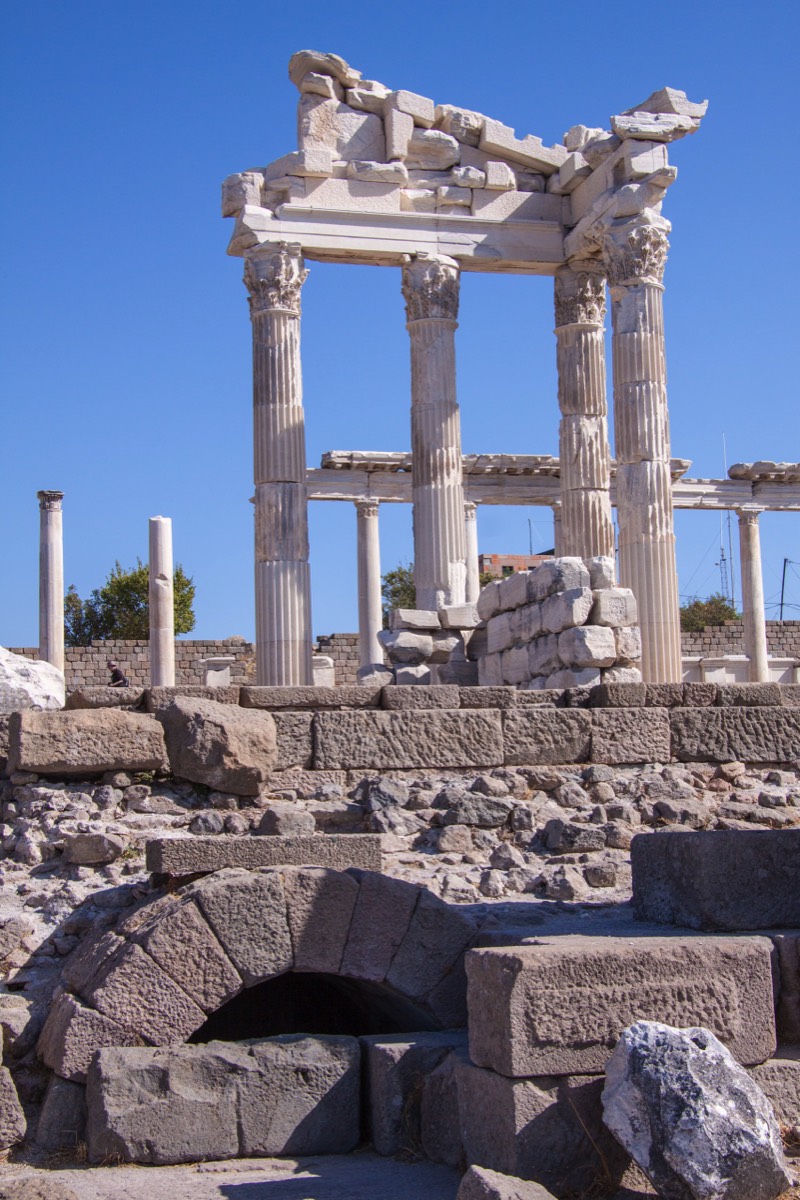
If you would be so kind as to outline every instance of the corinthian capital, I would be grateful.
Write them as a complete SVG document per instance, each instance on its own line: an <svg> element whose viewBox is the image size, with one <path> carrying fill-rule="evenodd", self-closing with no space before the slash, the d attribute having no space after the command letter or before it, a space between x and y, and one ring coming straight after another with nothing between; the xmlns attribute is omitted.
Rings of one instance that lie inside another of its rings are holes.
<svg viewBox="0 0 800 1200"><path fill-rule="evenodd" d="M274 309L283 310L299 316L301 305L301 288L308 274L299 244L276 243L245 258L244 281L249 293L249 302L252 315Z"/></svg>
<svg viewBox="0 0 800 1200"><path fill-rule="evenodd" d="M665 229L653 224L640 224L635 226L607 232L604 248L609 271L609 280L612 286L649 282L662 283L669 245Z"/></svg>
<svg viewBox="0 0 800 1200"><path fill-rule="evenodd" d="M41 490L37 492L37 497L41 511L61 511L63 497L64 493L60 491L50 490Z"/></svg>
<svg viewBox="0 0 800 1200"><path fill-rule="evenodd" d="M371 498L362 498L355 501L357 513L360 517L369 518L379 517L379 502Z"/></svg>
<svg viewBox="0 0 800 1200"><path fill-rule="evenodd" d="M402 280L402 290L406 303L407 322L431 318L457 319L459 299L459 266L453 259L421 252L413 256L403 267Z"/></svg>
<svg viewBox="0 0 800 1200"><path fill-rule="evenodd" d="M600 325L604 323L606 310L605 291L605 278L600 264L575 264L557 269L555 276L555 322L557 327L578 323Z"/></svg>

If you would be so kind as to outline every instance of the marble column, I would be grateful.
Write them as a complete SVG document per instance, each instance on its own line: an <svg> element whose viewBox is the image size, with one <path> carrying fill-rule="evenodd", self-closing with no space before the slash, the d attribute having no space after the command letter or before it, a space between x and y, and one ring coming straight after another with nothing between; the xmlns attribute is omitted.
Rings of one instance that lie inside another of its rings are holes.
<svg viewBox="0 0 800 1200"><path fill-rule="evenodd" d="M769 670L761 559L759 523L760 509L738 509L738 513L745 652L749 659L749 678L751 682L769 682Z"/></svg>
<svg viewBox="0 0 800 1200"><path fill-rule="evenodd" d="M466 554L460 418L456 395L455 335L459 296L459 267L453 259L419 252L404 266L402 285L411 344L411 438L412 442L414 559L417 606L423 610L464 603L466 584Z"/></svg>
<svg viewBox="0 0 800 1200"><path fill-rule="evenodd" d="M466 576L465 599L466 603L476 603L480 592L480 579L477 524L477 504L472 501L465 501L464 506L465 534L466 564Z"/></svg>
<svg viewBox="0 0 800 1200"><path fill-rule="evenodd" d="M563 539L562 501L559 500L552 504L553 522L553 533L554 553L555 557L559 557L564 556Z"/></svg>
<svg viewBox="0 0 800 1200"><path fill-rule="evenodd" d="M605 245L612 301L614 413L617 470L616 488L619 535L619 572L621 585L632 589L636 597L642 640L642 671L645 682L679 682L682 676L678 590L673 519L663 315L663 275L668 249L666 223L629 225L611 231Z"/></svg>
<svg viewBox="0 0 800 1200"><path fill-rule="evenodd" d="M49 662L63 672L65 667L64 642L64 592L62 503L64 492L52 490L39 490L37 494L40 511L39 587L39 658Z"/></svg>
<svg viewBox="0 0 800 1200"><path fill-rule="evenodd" d="M555 277L555 313L557 345L558 397L561 414L559 442L562 518L561 542L563 555L580 557L613 556L614 542L610 498L610 455L608 434L604 335L605 305L605 277L602 263L576 261L557 270Z"/></svg>
<svg viewBox="0 0 800 1200"><path fill-rule="evenodd" d="M149 640L151 686L175 687L175 645L172 523L170 518L158 516L149 519Z"/></svg>
<svg viewBox="0 0 800 1200"><path fill-rule="evenodd" d="M245 283L248 289L253 333L253 367L255 519L256 680L259 685L311 685L313 681L305 436L299 337L300 329L301 288L307 276L300 245L277 242L251 251L245 257Z"/></svg>
<svg viewBox="0 0 800 1200"><path fill-rule="evenodd" d="M371 499L356 500L357 524L357 566L358 588L359 644L359 667L376 664L383 666L383 649L378 639L382 626L382 606L379 533L379 503Z"/></svg>

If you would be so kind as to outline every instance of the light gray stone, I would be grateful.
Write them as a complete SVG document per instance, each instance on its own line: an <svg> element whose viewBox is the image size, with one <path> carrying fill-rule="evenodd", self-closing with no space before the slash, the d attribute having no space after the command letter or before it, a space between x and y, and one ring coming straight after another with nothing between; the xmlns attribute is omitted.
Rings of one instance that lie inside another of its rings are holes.
<svg viewBox="0 0 800 1200"><path fill-rule="evenodd" d="M637 609L635 597L630 589L614 587L606 587L598 590L594 598L590 618L592 624L618 628L637 624Z"/></svg>
<svg viewBox="0 0 800 1200"><path fill-rule="evenodd" d="M537 602L519 607L510 614L510 629L513 639L522 642L530 642L541 633L542 625L541 605Z"/></svg>
<svg viewBox="0 0 800 1200"><path fill-rule="evenodd" d="M324 836L303 836L259 837L245 836L177 837L149 840L146 847L146 865L150 872L177 877L200 873L211 873L226 868L245 868L251 871L266 867L295 866L322 866L342 870L354 867L377 871L381 869L380 837L372 834L346 834L328 833Z"/></svg>
<svg viewBox="0 0 800 1200"><path fill-rule="evenodd" d="M529 647L529 669L531 677L541 676L546 677L561 669L561 664L558 652L558 637L552 633L545 633L544 635L536 637Z"/></svg>
<svg viewBox="0 0 800 1200"><path fill-rule="evenodd" d="M65 702L65 685L63 672L49 662L15 654L0 646L0 713L9 713L23 709L62 709Z"/></svg>
<svg viewBox="0 0 800 1200"><path fill-rule="evenodd" d="M271 714L205 700L176 698L165 708L158 711L157 717L163 726L172 772L179 777L204 784L215 789L243 795L257 795L277 762L276 726Z"/></svg>
<svg viewBox="0 0 800 1200"><path fill-rule="evenodd" d="M544 682L544 688L552 690L567 689L591 688L599 684L601 680L601 671L598 667L573 668L564 668L548 676Z"/></svg>
<svg viewBox="0 0 800 1200"><path fill-rule="evenodd" d="M592 714L592 758L594 762L612 765L627 763L656 762L668 762L671 757L671 736L669 718L669 710L657 708L619 708L595 709Z"/></svg>
<svg viewBox="0 0 800 1200"><path fill-rule="evenodd" d="M488 710L318 713L315 719L315 765L317 769L354 769L389 770L395 768L436 768L501 765L503 756L502 733L499 713Z"/></svg>
<svg viewBox="0 0 800 1200"><path fill-rule="evenodd" d="M421 1148L422 1137L421 1104L424 1081L456 1047L466 1047L466 1033L461 1031L366 1036L360 1039L364 1061L364 1074L369 1105L367 1117L371 1141L378 1154L391 1155Z"/></svg>
<svg viewBox="0 0 800 1200"><path fill-rule="evenodd" d="M390 630L382 630L378 635L378 639L392 662L414 666L420 665L429 659L433 651L433 641L429 633L420 633L402 629L394 631Z"/></svg>
<svg viewBox="0 0 800 1200"><path fill-rule="evenodd" d="M530 574L530 600L543 600L554 593L586 589L590 587L590 572L580 558L561 557L539 564Z"/></svg>
<svg viewBox="0 0 800 1200"><path fill-rule="evenodd" d="M479 595L477 602L478 615L482 621L486 621L500 610L499 584L493 581L484 586Z"/></svg>
<svg viewBox="0 0 800 1200"><path fill-rule="evenodd" d="M558 652L563 663L568 667L608 667L613 665L617 656L617 649L613 630L605 627L590 625L584 625L580 627L565 630L558 636Z"/></svg>
<svg viewBox="0 0 800 1200"><path fill-rule="evenodd" d="M558 710L542 706L532 706L504 711L503 718L506 765L529 765L574 763L586 761L589 757L592 743L592 714L578 710Z"/></svg>
<svg viewBox="0 0 800 1200"><path fill-rule="evenodd" d="M163 769L166 764L166 749L160 725L149 716L112 709L82 710L55 712L28 710L10 714L8 772L29 771L42 775L69 776L86 776L114 770L147 771Z"/></svg>
<svg viewBox="0 0 800 1200"><path fill-rule="evenodd" d="M220 870L209 878L194 884L186 894L195 899L225 951L248 987L293 969L294 957L287 917L287 908L282 876L278 870L252 872L241 870ZM273 839L254 839L259 842L271 843Z"/></svg>
<svg viewBox="0 0 800 1200"><path fill-rule="evenodd" d="M357 879L348 874L323 868L289 869L283 872L284 891L286 896L287 916L294 954L294 970L332 974L338 974L342 960L359 888Z"/></svg>
<svg viewBox="0 0 800 1200"><path fill-rule="evenodd" d="M83 1004L76 997L64 992L54 1001L39 1039L38 1052L44 1063L63 1079L84 1083L88 1067L95 1052L103 1046L138 1045L144 1040L139 1034Z"/></svg>
<svg viewBox="0 0 800 1200"><path fill-rule="evenodd" d="M398 608L391 611L389 621L389 628L392 631L430 632L441 629L440 615L435 610L408 609Z"/></svg>
<svg viewBox="0 0 800 1200"><path fill-rule="evenodd" d="M592 605L592 591L587 588L575 588L569 590L557 592L550 595L542 602L542 627L545 632L556 633L571 627L582 625L587 621Z"/></svg>

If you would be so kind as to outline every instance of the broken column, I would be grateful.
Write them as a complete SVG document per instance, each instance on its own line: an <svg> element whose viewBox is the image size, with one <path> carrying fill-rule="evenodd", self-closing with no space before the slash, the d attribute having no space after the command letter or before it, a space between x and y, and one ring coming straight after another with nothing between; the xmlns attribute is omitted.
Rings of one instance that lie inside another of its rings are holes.
<svg viewBox="0 0 800 1200"><path fill-rule="evenodd" d="M562 504L560 500L554 502L552 506L553 522L553 552L555 557L563 557L563 537Z"/></svg>
<svg viewBox="0 0 800 1200"><path fill-rule="evenodd" d="M40 510L39 595L39 657L63 672L65 664L64 649L64 596L62 504L64 492L52 490L39 490L37 494Z"/></svg>
<svg viewBox="0 0 800 1200"><path fill-rule="evenodd" d="M759 524L760 509L743 509L738 511L740 554L745 652L749 659L749 682L769 682L769 667L761 560Z"/></svg>
<svg viewBox="0 0 800 1200"><path fill-rule="evenodd" d="M309 685L313 683L305 440L299 334L301 287L307 276L300 245L277 243L247 253L244 280L248 289L253 332L254 464L255 486L256 683L260 685Z"/></svg>
<svg viewBox="0 0 800 1200"><path fill-rule="evenodd" d="M356 500L357 526L358 612L359 616L359 666L364 667L374 664L383 664L383 651L378 638L382 625L381 580L379 534L379 502L369 499Z"/></svg>
<svg viewBox="0 0 800 1200"><path fill-rule="evenodd" d="M428 610L465 603L466 556L460 420L456 394L455 335L459 297L459 266L453 259L418 252L403 268L402 290L406 302L407 322L411 343L412 403L411 410L414 550L416 598L418 608Z"/></svg>
<svg viewBox="0 0 800 1200"><path fill-rule="evenodd" d="M477 504L472 501L464 501L465 532L466 564L466 575L465 598L466 603L476 603L480 592L480 579L477 524Z"/></svg>
<svg viewBox="0 0 800 1200"><path fill-rule="evenodd" d="M635 593L642 639L642 670L645 682L680 682L682 674L678 592L673 520L663 316L663 275L668 249L665 220L658 224L625 226L611 230L605 242L612 296L614 412L617 469L616 480L620 582Z"/></svg>
<svg viewBox="0 0 800 1200"><path fill-rule="evenodd" d="M605 277L600 263L576 262L557 269L555 277L555 313L557 344L558 394L561 417L559 438L562 520L559 554L578 557L613 556L614 540L610 498L610 457L607 422L604 332L605 308Z"/></svg>
<svg viewBox="0 0 800 1200"><path fill-rule="evenodd" d="M172 528L171 518L157 516L149 519L149 619L150 673L151 686L175 687L175 648Z"/></svg>

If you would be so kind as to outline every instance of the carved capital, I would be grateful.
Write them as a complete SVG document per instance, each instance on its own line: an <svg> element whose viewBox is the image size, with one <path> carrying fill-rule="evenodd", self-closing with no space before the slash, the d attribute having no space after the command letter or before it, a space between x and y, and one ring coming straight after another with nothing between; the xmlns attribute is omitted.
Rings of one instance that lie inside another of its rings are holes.
<svg viewBox="0 0 800 1200"><path fill-rule="evenodd" d="M379 513L379 501L369 498L356 500L355 504L357 511L358 517L369 518L377 518Z"/></svg>
<svg viewBox="0 0 800 1200"><path fill-rule="evenodd" d="M606 309L604 273L597 269L582 269L577 265L557 269L555 277L555 322L557 327L573 324L591 324L602 326L605 319Z"/></svg>
<svg viewBox="0 0 800 1200"><path fill-rule="evenodd" d="M60 491L50 490L41 490L36 493L41 511L61 511L64 493Z"/></svg>
<svg viewBox="0 0 800 1200"><path fill-rule="evenodd" d="M764 510L760 508L737 509L738 522L740 526L757 526L759 517Z"/></svg>
<svg viewBox="0 0 800 1200"><path fill-rule="evenodd" d="M412 257L404 266L402 274L402 290L405 301L408 322L432 318L457 319L459 300L459 267L455 261L446 257L420 253Z"/></svg>
<svg viewBox="0 0 800 1200"><path fill-rule="evenodd" d="M609 271L609 281L612 286L634 285L643 282L662 283L669 246L666 231L653 224L642 224L627 230L608 232L605 241L605 255Z"/></svg>
<svg viewBox="0 0 800 1200"><path fill-rule="evenodd" d="M476 521L477 506L477 502L466 500L464 503L464 512L466 521Z"/></svg>
<svg viewBox="0 0 800 1200"><path fill-rule="evenodd" d="M252 316L271 310L282 310L299 316L301 308L301 289L308 275L299 244L277 243L245 259L244 281L249 293L249 303Z"/></svg>

